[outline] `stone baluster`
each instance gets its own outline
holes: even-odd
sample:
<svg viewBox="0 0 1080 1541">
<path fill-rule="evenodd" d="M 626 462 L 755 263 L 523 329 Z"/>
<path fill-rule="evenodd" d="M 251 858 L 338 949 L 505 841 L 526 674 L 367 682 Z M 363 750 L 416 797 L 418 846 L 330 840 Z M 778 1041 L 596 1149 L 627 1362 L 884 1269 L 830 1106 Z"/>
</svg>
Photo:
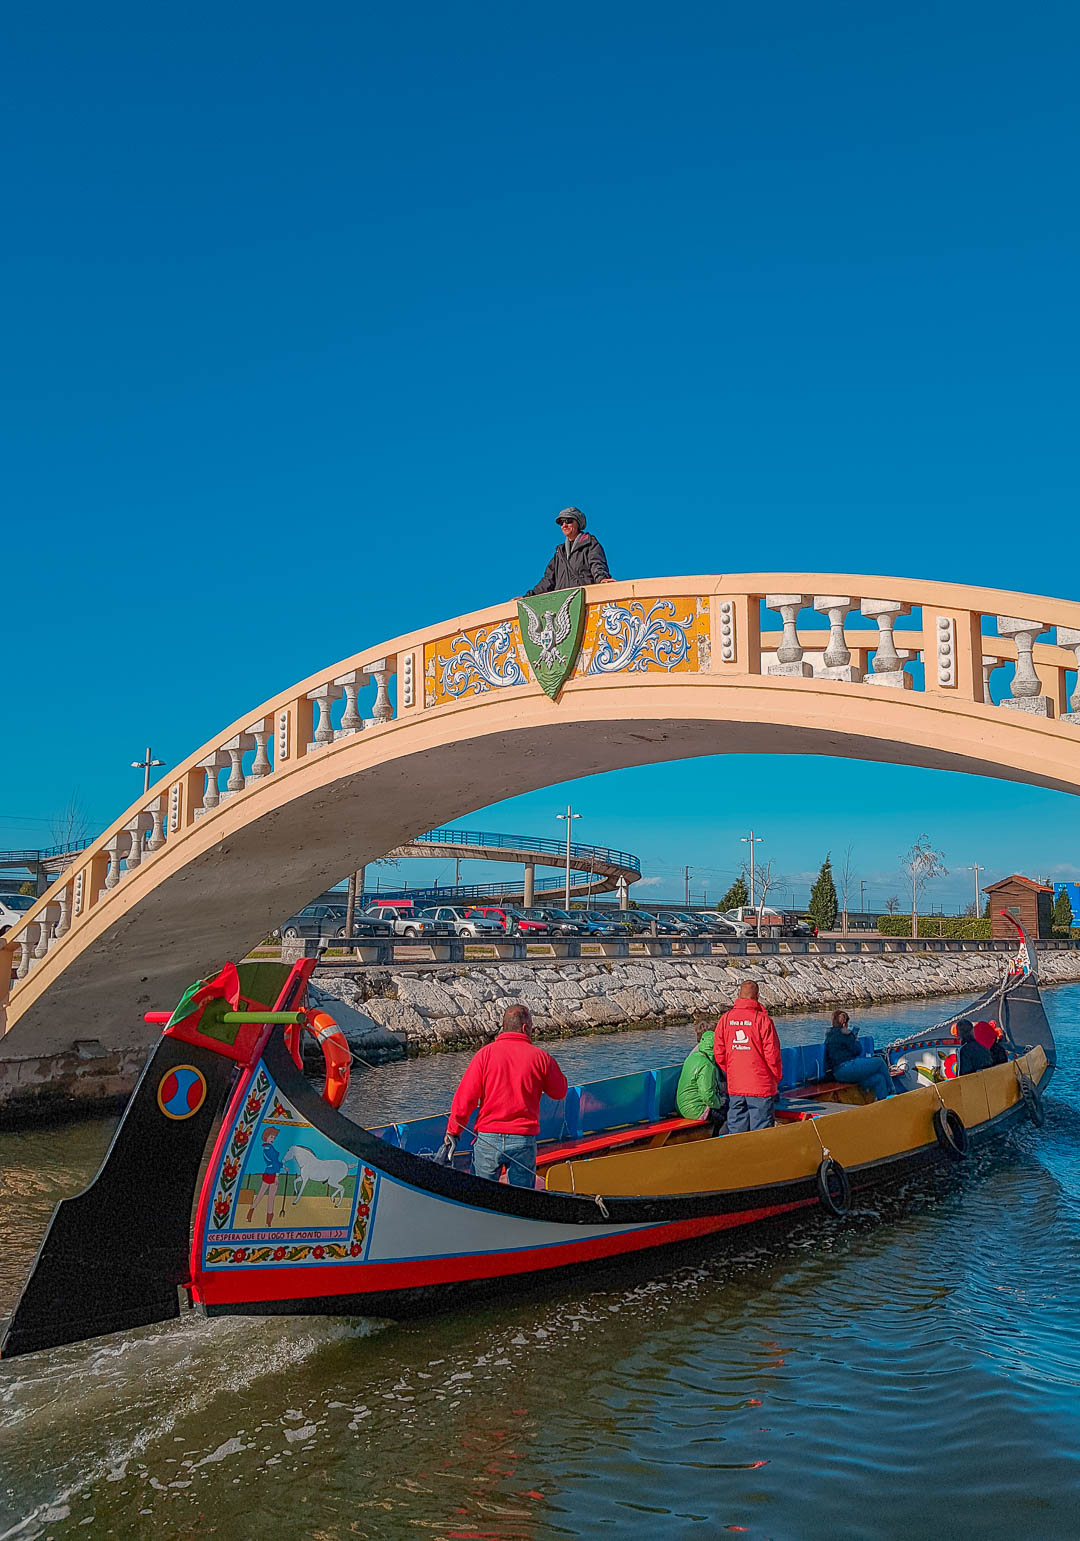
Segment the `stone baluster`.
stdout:
<svg viewBox="0 0 1080 1541">
<path fill-rule="evenodd" d="M 1061 714 L 1060 720 L 1080 725 L 1080 629 L 1066 628 L 1059 626 L 1057 630 L 1057 642 L 1059 646 L 1072 648 L 1077 661 L 1077 682 L 1070 700 L 1071 711 Z"/>
<path fill-rule="evenodd" d="M 809 605 L 811 596 L 799 594 L 779 594 L 766 595 L 766 604 L 768 608 L 778 611 L 783 618 L 783 637 L 776 653 L 776 663 L 768 667 L 767 673 L 771 675 L 809 677 L 813 676 L 813 669 L 810 664 L 803 661 L 803 649 L 797 633 L 797 618 L 800 611 Z"/>
<path fill-rule="evenodd" d="M 115 888 L 120 883 L 122 863 L 129 853 L 133 841 L 129 830 L 123 829 L 111 837 L 106 844 L 105 849 L 108 856 L 108 867 L 104 881 L 104 888 L 102 892 Z"/>
<path fill-rule="evenodd" d="M 206 813 L 216 808 L 222 802 L 218 782 L 218 772 L 230 763 L 230 759 L 223 749 L 218 749 L 197 764 L 205 772 L 205 782 L 202 800 L 202 807 L 194 811 L 194 819 L 198 820 Z"/>
<path fill-rule="evenodd" d="M 33 956 L 36 949 L 41 928 L 37 920 L 25 924 L 19 935 L 20 953 L 20 960 L 16 970 L 16 978 L 20 980 L 24 979 L 30 971 Z"/>
<path fill-rule="evenodd" d="M 225 790 L 221 795 L 221 802 L 226 800 L 245 788 L 246 782 L 242 767 L 242 760 L 245 752 L 255 749 L 256 743 L 254 736 L 248 732 L 243 732 L 228 740 L 222 747 L 230 762 L 230 771 Z"/>
<path fill-rule="evenodd" d="M 895 688 L 913 689 L 913 683 L 904 666 L 911 653 L 906 651 L 903 659 L 897 650 L 894 639 L 894 625 L 897 618 L 911 614 L 910 604 L 892 600 L 865 598 L 860 608 L 863 615 L 876 621 L 879 633 L 878 645 L 875 651 L 872 669 L 863 682 Z"/>
<path fill-rule="evenodd" d="M 35 961 L 45 956 L 53 940 L 54 929 L 60 913 L 60 904 L 56 902 L 47 902 L 38 918 L 39 932 L 37 941 L 33 951 Z"/>
<path fill-rule="evenodd" d="M 358 691 L 368 682 L 368 675 L 362 670 L 354 670 L 337 678 L 334 683 L 344 690 L 346 705 L 339 727 L 334 732 L 335 739 L 342 739 L 353 735 L 363 729 L 364 723 L 357 704 Z"/>
<path fill-rule="evenodd" d="M 318 709 L 318 721 L 313 734 L 313 741 L 306 746 L 308 752 L 325 746 L 333 742 L 335 736 L 331 716 L 333 706 L 342 696 L 342 687 L 331 681 L 307 693 L 307 698 L 315 703 Z"/>
<path fill-rule="evenodd" d="M 846 596 L 818 595 L 813 598 L 814 609 L 829 616 L 830 626 L 830 637 L 828 646 L 822 657 L 822 666 L 816 670 L 817 677 L 857 683 L 862 681 L 862 672 L 852 665 L 850 652 L 845 639 L 844 628 L 847 615 L 853 609 L 858 610 L 861 604 L 858 598 Z"/>
<path fill-rule="evenodd" d="M 983 681 L 983 699 L 985 704 L 992 704 L 990 680 L 993 670 L 998 666 L 1000 661 L 997 657 L 983 654 L 981 658 Z"/>
<path fill-rule="evenodd" d="M 72 913 L 72 889 L 73 885 L 71 881 L 63 884 L 58 896 L 59 912 L 54 933 L 54 940 L 63 936 L 70 928 Z"/>
<path fill-rule="evenodd" d="M 272 718 L 267 717 L 249 726 L 246 732 L 251 735 L 255 746 L 255 756 L 246 779 L 248 785 L 273 774 L 267 750 L 268 741 L 273 732 L 274 726 Z"/>
<path fill-rule="evenodd" d="M 1033 660 L 1033 650 L 1036 639 L 1047 629 L 1045 623 L 1021 618 L 997 616 L 998 636 L 1013 638 L 1017 649 L 1017 659 L 1010 686 L 1010 698 L 1002 700 L 999 705 L 1008 708 L 1046 717 L 1053 717 L 1053 704 L 1051 698 L 1041 693 L 1041 684 Z"/>
<path fill-rule="evenodd" d="M 163 793 L 149 805 L 149 812 L 151 816 L 152 826 L 150 836 L 146 848 L 147 852 L 152 853 L 164 847 L 166 842 L 165 819 L 166 798 Z"/>
<path fill-rule="evenodd" d="M 391 662 L 387 659 L 380 659 L 366 665 L 366 672 L 376 684 L 376 697 L 370 722 L 376 724 L 393 720 L 393 708 L 390 701 L 388 687 Z"/>
<path fill-rule="evenodd" d="M 130 872 L 139 865 L 144 853 L 144 839 L 153 826 L 153 818 L 149 810 L 141 810 L 125 827 L 131 836 L 131 842 L 127 857 L 127 868 Z"/>
</svg>

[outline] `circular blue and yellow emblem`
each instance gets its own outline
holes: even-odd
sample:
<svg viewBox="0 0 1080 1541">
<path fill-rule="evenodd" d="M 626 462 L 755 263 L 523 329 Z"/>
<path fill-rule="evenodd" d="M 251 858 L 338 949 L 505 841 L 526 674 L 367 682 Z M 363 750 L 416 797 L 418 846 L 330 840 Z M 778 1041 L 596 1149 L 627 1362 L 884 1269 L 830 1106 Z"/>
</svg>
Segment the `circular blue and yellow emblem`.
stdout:
<svg viewBox="0 0 1080 1541">
<path fill-rule="evenodd" d="M 188 1118 L 200 1109 L 207 1095 L 207 1085 L 202 1072 L 192 1065 L 180 1065 L 171 1069 L 162 1077 L 157 1090 L 157 1102 L 162 1113 L 170 1119 L 179 1120 Z"/>
</svg>

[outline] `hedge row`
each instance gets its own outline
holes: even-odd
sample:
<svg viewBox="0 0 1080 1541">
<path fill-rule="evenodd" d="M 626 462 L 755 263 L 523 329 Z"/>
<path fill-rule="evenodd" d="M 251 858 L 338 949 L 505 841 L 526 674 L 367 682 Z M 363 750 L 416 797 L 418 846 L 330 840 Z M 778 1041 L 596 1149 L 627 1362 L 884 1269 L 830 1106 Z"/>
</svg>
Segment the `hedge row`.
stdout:
<svg viewBox="0 0 1080 1541">
<path fill-rule="evenodd" d="M 938 916 L 920 916 L 918 922 L 918 937 L 963 940 L 991 939 L 991 919 Z M 911 937 L 911 915 L 883 915 L 877 919 L 877 928 L 880 934 L 895 937 Z"/>
</svg>

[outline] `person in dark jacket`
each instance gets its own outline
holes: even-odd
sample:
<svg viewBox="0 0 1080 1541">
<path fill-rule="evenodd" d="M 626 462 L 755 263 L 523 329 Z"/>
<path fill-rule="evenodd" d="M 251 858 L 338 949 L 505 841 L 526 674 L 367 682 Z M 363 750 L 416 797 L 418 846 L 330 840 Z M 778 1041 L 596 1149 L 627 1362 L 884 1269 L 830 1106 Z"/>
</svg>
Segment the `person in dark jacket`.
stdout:
<svg viewBox="0 0 1080 1541">
<path fill-rule="evenodd" d="M 957 1073 L 961 1076 L 991 1068 L 993 1061 L 990 1051 L 976 1036 L 975 1025 L 968 1019 L 961 1019 L 956 1023 L 960 1042 L 957 1058 Z"/>
<path fill-rule="evenodd" d="M 825 1038 L 824 1057 L 826 1076 L 838 1082 L 859 1085 L 872 1092 L 877 1101 L 899 1093 L 894 1092 L 891 1075 L 884 1061 L 876 1055 L 865 1054 L 846 1012 L 839 1010 L 833 1013 L 831 1026 Z"/>
<path fill-rule="evenodd" d="M 974 1038 L 989 1050 L 993 1065 L 1009 1063 L 1009 1055 L 1002 1030 L 995 1021 L 981 1021 L 974 1024 Z"/>
<path fill-rule="evenodd" d="M 563 540 L 557 547 L 541 581 L 526 593 L 530 596 L 612 581 L 603 547 L 592 535 L 586 533 L 586 519 L 577 507 L 568 507 L 559 513 L 556 521 L 563 532 Z"/>
</svg>

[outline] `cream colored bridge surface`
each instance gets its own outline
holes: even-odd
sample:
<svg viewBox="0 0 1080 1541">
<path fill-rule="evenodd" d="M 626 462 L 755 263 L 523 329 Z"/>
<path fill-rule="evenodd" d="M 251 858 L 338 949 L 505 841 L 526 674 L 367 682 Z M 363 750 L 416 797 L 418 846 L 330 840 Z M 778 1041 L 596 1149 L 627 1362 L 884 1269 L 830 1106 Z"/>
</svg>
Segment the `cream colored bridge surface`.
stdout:
<svg viewBox="0 0 1080 1541">
<path fill-rule="evenodd" d="M 293 907 L 418 833 L 524 791 L 615 768 L 720 753 L 817 753 L 972 772 L 1074 792 L 1080 791 L 1080 727 L 1066 695 L 1080 650 L 1080 603 L 928 581 L 841 575 L 755 574 L 639 580 L 589 588 L 586 631 L 577 667 L 555 703 L 533 682 L 521 644 L 515 604 L 507 603 L 364 650 L 246 713 L 130 806 L 0 942 L 0 993 L 14 964 L 18 974 L 0 1008 L 0 1059 L 64 1053 L 77 1039 L 96 1039 L 109 1048 L 146 1043 L 142 1012 L 171 1006 L 187 984 L 226 957 L 240 956 Z M 812 629 L 799 626 L 800 613 L 812 607 L 822 618 Z M 780 617 L 762 626 L 762 603 Z"/>
</svg>

